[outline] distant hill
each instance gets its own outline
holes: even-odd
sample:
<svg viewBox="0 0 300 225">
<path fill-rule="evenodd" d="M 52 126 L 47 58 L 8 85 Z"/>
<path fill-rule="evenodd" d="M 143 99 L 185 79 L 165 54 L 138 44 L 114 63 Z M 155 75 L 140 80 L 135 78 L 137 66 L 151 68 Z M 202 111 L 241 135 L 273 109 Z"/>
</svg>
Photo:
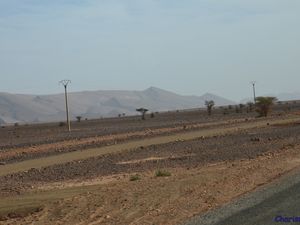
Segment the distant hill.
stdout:
<svg viewBox="0 0 300 225">
<path fill-rule="evenodd" d="M 202 96 L 184 96 L 180 95 L 154 87 L 151 87 L 143 91 L 93 91 L 75 92 L 69 94 L 70 114 L 73 119 L 79 115 L 85 118 L 114 117 L 120 114 L 133 115 L 137 114 L 136 108 L 144 107 L 153 112 L 203 107 L 205 100 L 214 100 L 217 106 L 235 104 L 234 102 L 212 94 L 206 94 Z M 59 121 L 65 118 L 64 94 L 44 95 L 28 95 L 18 94 L 0 93 L 0 123 L 31 122 L 36 122 Z"/>
<path fill-rule="evenodd" d="M 286 93 L 274 94 L 270 94 L 260 95 L 263 96 L 275 96 L 278 100 L 279 101 L 287 101 L 300 100 L 300 92 L 295 92 L 291 93 Z M 250 101 L 254 101 L 253 100 L 252 98 L 249 98 L 241 100 L 241 103 L 246 103 Z"/>
<path fill-rule="evenodd" d="M 287 101 L 296 100 L 300 100 L 300 92 L 296 92 L 292 93 L 282 93 L 277 95 L 276 97 L 277 97 L 279 101 Z"/>
</svg>

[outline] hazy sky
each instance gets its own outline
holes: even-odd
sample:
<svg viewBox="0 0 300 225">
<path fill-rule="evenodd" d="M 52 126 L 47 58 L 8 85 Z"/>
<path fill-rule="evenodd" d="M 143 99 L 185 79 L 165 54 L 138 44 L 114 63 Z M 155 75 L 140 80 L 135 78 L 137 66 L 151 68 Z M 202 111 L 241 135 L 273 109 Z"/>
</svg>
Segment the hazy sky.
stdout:
<svg viewBox="0 0 300 225">
<path fill-rule="evenodd" d="M 258 81 L 257 88 L 258 94 L 300 91 L 300 0 L 294 0 L 185 0 L 17 0 L 0 0 L 0 92 L 34 93 L 43 94 L 61 92 L 63 88 L 58 85 L 59 79 L 68 78 L 73 80 L 69 90 L 130 89 L 141 90 L 151 86 L 155 86 L 182 94 L 190 94 L 199 95 L 210 92 L 235 100 L 239 100 L 251 94 L 250 80 Z"/>
</svg>

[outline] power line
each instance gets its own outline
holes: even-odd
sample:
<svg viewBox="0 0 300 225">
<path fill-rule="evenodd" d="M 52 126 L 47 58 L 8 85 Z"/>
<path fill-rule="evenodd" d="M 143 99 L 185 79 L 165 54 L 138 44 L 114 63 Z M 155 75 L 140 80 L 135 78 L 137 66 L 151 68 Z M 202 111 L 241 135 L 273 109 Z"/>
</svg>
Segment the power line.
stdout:
<svg viewBox="0 0 300 225">
<path fill-rule="evenodd" d="M 254 104 L 256 104 L 256 91 L 255 86 L 257 82 L 255 81 L 251 81 L 250 83 L 252 84 L 253 88 Z"/>
<path fill-rule="evenodd" d="M 67 122 L 68 128 L 69 133 L 71 130 L 71 128 L 69 116 L 68 98 L 67 89 L 68 86 L 71 82 L 71 80 L 70 80 L 64 79 L 66 80 L 61 80 L 59 83 L 63 85 L 65 90 L 65 96 L 66 112 Z"/>
</svg>

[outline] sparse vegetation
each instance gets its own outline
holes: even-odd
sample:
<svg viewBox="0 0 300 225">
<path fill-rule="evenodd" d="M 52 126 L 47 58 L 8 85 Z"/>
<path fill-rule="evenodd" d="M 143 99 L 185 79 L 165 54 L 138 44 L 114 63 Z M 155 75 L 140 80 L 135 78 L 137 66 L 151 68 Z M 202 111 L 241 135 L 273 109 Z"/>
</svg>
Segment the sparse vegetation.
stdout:
<svg viewBox="0 0 300 225">
<path fill-rule="evenodd" d="M 277 99 L 276 97 L 257 97 L 256 100 L 256 110 L 259 114 L 260 117 L 267 117 L 268 115 L 271 111 L 272 106 L 273 106 Z"/>
<path fill-rule="evenodd" d="M 7 209 L 0 212 L 0 221 L 5 221 L 9 219 L 14 219 L 23 218 L 32 214 L 37 213 L 43 210 L 42 206 L 37 203 L 36 204 L 32 203 L 32 206 L 18 206 L 10 208 Z"/>
<path fill-rule="evenodd" d="M 238 113 L 240 112 L 239 108 L 236 104 L 235 108 L 235 112 Z"/>
<path fill-rule="evenodd" d="M 78 218 L 87 223 L 97 223 L 99 218 L 104 218 L 109 225 L 115 220 L 118 225 L 133 223 L 139 219 L 140 225 L 149 221 L 154 224 L 162 224 L 168 219 L 175 223 L 186 218 L 179 218 L 182 206 L 187 207 L 194 204 L 193 213 L 199 213 L 199 201 L 204 202 L 208 196 L 221 192 L 225 187 L 235 196 L 224 196 L 224 202 L 247 191 L 242 183 L 237 190 L 238 179 L 251 175 L 248 179 L 255 181 L 258 175 L 263 175 L 266 182 L 297 165 L 292 160 L 298 151 L 293 148 L 299 144 L 299 118 L 291 114 L 281 117 L 268 118 L 256 120 L 245 114 L 235 114 L 234 109 L 225 117 L 221 113 L 229 111 L 226 105 L 223 109 L 213 108 L 213 117 L 208 119 L 206 108 L 199 113 L 199 110 L 163 113 L 150 120 L 152 111 L 148 114 L 146 123 L 135 117 L 122 118 L 122 123 L 117 123 L 119 119 L 91 120 L 86 122 L 76 123 L 76 133 L 59 132 L 58 122 L 51 124 L 36 124 L 14 128 L 8 125 L 7 130 L 2 130 L 1 141 L 2 146 L 8 146 L 11 154 L 0 159 L 2 200 L 0 215 L 7 219 L 4 223 L 11 224 L 15 221 L 19 224 L 32 223 L 38 219 L 43 224 L 65 222 L 76 223 Z M 150 208 L 162 210 L 157 216 L 144 218 Z M 125 206 L 127 211 L 141 213 L 128 219 L 124 210 Z M 205 207 L 217 206 L 214 198 L 209 198 Z M 37 189 L 36 185 L 41 179 L 46 189 Z M 25 149 L 11 148 L 20 143 L 25 143 Z M 184 191 L 185 196 L 179 203 L 176 196 Z M 286 105 L 274 108 L 275 112 L 282 112 Z M 222 179 L 225 175 L 235 172 L 231 179 Z M 248 189 L 252 190 L 263 181 L 261 179 Z M 165 216 L 164 210 L 171 207 L 175 209 Z M 10 159 L 16 160 L 16 165 L 10 165 Z M 158 123 L 165 128 L 155 128 Z M 55 142 L 55 149 L 48 141 Z M 40 212 L 40 205 L 46 209 Z M 285 168 L 288 162 L 292 162 L 289 167 Z M 80 149 L 88 144 L 88 149 Z M 18 176 L 8 176 L 14 172 Z M 156 137 L 152 140 L 148 141 L 151 136 Z M 263 173 L 268 170 L 274 173 Z M 270 122 L 275 126 L 267 126 Z M 124 131 L 130 134 L 124 136 Z M 18 133 L 21 138 L 15 138 Z M 236 192 L 231 192 L 233 187 Z M 195 199 L 196 195 L 201 197 Z"/>
<path fill-rule="evenodd" d="M 171 176 L 171 173 L 165 170 L 158 170 L 155 172 L 155 176 L 158 177 L 166 177 Z"/>
<path fill-rule="evenodd" d="M 291 110 L 291 106 L 288 104 L 286 104 L 286 109 L 285 110 L 286 112 L 290 112 Z"/>
<path fill-rule="evenodd" d="M 239 104 L 239 112 L 242 113 L 244 108 L 245 108 L 245 105 L 243 104 Z"/>
<path fill-rule="evenodd" d="M 82 117 L 81 116 L 77 116 L 77 118 L 76 116 L 77 122 L 81 122 Z"/>
<path fill-rule="evenodd" d="M 225 115 L 229 114 L 228 110 L 229 109 L 225 108 L 223 110 L 223 115 Z"/>
<path fill-rule="evenodd" d="M 212 108 L 213 108 L 215 104 L 213 100 L 209 100 L 211 101 L 205 101 L 205 104 L 207 108 L 208 115 L 211 115 L 212 113 Z"/>
<path fill-rule="evenodd" d="M 64 122 L 59 122 L 59 126 L 62 127 L 66 125 L 66 123 Z"/>
<path fill-rule="evenodd" d="M 145 115 L 149 110 L 145 108 L 138 108 L 140 109 L 136 109 L 136 111 L 141 113 L 142 117 L 142 120 L 145 120 Z"/>
<path fill-rule="evenodd" d="M 130 176 L 130 181 L 137 181 L 141 179 L 139 175 L 137 174 Z"/>
<path fill-rule="evenodd" d="M 254 103 L 252 102 L 247 102 L 247 110 L 248 112 L 252 112 L 254 108 Z"/>
</svg>

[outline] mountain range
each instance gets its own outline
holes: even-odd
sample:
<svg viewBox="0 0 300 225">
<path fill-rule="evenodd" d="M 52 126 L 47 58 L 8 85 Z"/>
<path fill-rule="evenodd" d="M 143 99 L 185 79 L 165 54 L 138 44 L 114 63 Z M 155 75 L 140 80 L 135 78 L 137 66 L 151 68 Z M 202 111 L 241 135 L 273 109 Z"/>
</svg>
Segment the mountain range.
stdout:
<svg viewBox="0 0 300 225">
<path fill-rule="evenodd" d="M 276 96 L 279 101 L 284 101 L 299 100 L 300 98 L 300 92 L 295 92 L 291 93 L 283 93 L 276 95 L 275 96 Z M 270 96 L 274 96 L 274 95 L 270 95 Z"/>
<path fill-rule="evenodd" d="M 273 96 L 277 98 L 279 102 L 280 101 L 287 101 L 300 100 L 300 92 L 292 92 L 290 93 L 285 93 L 273 94 L 275 93 L 271 94 L 265 94 L 261 96 Z M 250 101 L 253 101 L 253 98 L 246 98 L 240 101 L 244 104 Z M 262 95 L 257 95 L 260 96 Z"/>
<path fill-rule="evenodd" d="M 201 96 L 186 96 L 180 95 L 154 87 L 151 87 L 143 91 L 86 91 L 69 93 L 69 101 L 70 115 L 73 120 L 77 116 L 84 118 L 117 117 L 120 114 L 133 115 L 137 114 L 136 109 L 143 107 L 148 109 L 151 112 L 177 110 L 184 109 L 204 107 L 205 100 L 213 100 L 217 106 L 235 104 L 233 101 L 208 93 Z M 65 107 L 64 94 L 42 95 L 28 95 L 20 94 L 0 93 L 0 124 L 22 122 L 47 122 L 64 120 L 65 116 Z"/>
</svg>

